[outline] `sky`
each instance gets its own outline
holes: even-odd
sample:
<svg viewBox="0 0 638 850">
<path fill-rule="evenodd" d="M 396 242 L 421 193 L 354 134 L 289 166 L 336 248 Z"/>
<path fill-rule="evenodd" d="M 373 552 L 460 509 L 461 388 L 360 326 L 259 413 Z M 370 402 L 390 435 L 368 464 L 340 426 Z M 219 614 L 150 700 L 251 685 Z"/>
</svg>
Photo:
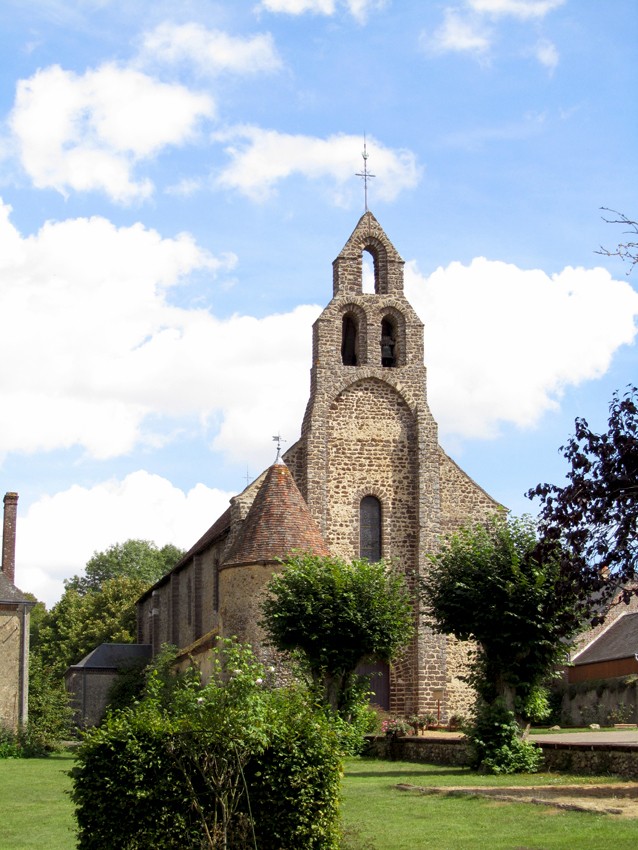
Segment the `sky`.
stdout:
<svg viewBox="0 0 638 850">
<path fill-rule="evenodd" d="M 19 493 L 16 584 L 51 606 L 94 552 L 133 537 L 189 548 L 227 506 L 229 499 L 275 460 L 274 434 L 296 441 L 309 391 L 312 322 L 332 296 L 332 264 L 364 211 L 362 152 L 366 143 L 369 207 L 405 261 L 406 294 L 424 322 L 428 396 L 443 448 L 489 493 L 517 514 L 538 510 L 524 495 L 537 482 L 562 482 L 566 467 L 560 452 L 579 416 L 603 430 L 612 394 L 637 380 L 638 271 L 600 252 L 626 238 L 606 208 L 638 218 L 637 3 L 631 0 L 243 0 L 1 0 L 0 22 L 0 489 Z"/>
</svg>

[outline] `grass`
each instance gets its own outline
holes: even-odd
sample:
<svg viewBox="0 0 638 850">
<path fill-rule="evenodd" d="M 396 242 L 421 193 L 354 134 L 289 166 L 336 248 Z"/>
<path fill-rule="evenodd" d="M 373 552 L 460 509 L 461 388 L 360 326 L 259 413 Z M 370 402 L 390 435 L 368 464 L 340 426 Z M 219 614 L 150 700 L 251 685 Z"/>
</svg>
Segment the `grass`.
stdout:
<svg viewBox="0 0 638 850">
<path fill-rule="evenodd" d="M 543 850 L 574 850 L 581 847 L 590 850 L 634 850 L 638 841 L 638 820 L 621 820 L 614 816 L 563 811 L 521 803 L 506 803 L 474 798 L 423 796 L 396 790 L 395 784 L 403 783 L 426 786 L 465 785 L 520 785 L 613 782 L 611 777 L 576 777 L 567 775 L 543 774 L 512 777 L 478 776 L 467 769 L 400 762 L 387 762 L 365 759 L 349 759 L 343 785 L 343 818 L 346 831 L 344 850 Z M 72 787 L 68 772 L 74 762 L 71 753 L 44 759 L 0 761 L 0 845 L 3 850 L 73 850 L 76 845 L 72 804 L 67 791 Z"/>
<path fill-rule="evenodd" d="M 73 764 L 73 756 L 67 752 L 44 759 L 0 759 L 0 846 L 5 850 L 71 850 L 76 846 L 72 803 L 67 792 L 72 787 L 68 772 Z"/>
<path fill-rule="evenodd" d="M 634 850 L 638 842 L 638 822 L 611 816 L 559 810 L 525 803 L 508 803 L 469 797 L 422 796 L 395 790 L 395 784 L 404 783 L 422 786 L 477 785 L 591 784 L 595 782 L 614 782 L 611 777 L 580 777 L 547 773 L 512 777 L 479 776 L 468 769 L 400 762 L 386 762 L 353 758 L 347 762 L 344 783 L 343 818 L 347 833 L 347 850 L 423 850 L 431 848 L 438 850 L 574 850 L 581 847 L 590 850 Z"/>
</svg>

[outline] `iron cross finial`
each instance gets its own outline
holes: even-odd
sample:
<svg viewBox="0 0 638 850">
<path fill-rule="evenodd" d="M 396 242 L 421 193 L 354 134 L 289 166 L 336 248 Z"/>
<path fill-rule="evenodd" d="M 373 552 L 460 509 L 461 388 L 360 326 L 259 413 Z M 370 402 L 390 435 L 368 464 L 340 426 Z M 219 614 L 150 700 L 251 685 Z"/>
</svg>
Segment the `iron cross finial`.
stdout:
<svg viewBox="0 0 638 850">
<path fill-rule="evenodd" d="M 367 152 L 367 143 L 365 133 L 364 135 L 364 148 L 362 153 L 363 161 L 363 171 L 359 172 L 354 175 L 362 178 L 364 183 L 364 191 L 365 211 L 368 212 L 368 180 L 377 176 L 368 171 L 367 166 L 367 162 L 369 155 Z"/>
</svg>

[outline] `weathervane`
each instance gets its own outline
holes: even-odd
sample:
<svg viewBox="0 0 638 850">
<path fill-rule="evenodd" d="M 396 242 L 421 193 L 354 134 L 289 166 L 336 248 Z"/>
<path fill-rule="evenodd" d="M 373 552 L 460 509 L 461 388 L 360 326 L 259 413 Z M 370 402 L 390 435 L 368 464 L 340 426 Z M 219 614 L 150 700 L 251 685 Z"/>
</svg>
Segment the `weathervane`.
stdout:
<svg viewBox="0 0 638 850">
<path fill-rule="evenodd" d="M 356 176 L 363 178 L 364 184 L 364 189 L 365 211 L 368 212 L 368 180 L 376 176 L 367 170 L 367 163 L 368 157 L 366 139 L 365 133 L 364 136 L 364 148 L 362 153 L 363 161 L 363 171 L 356 173 Z"/>
<path fill-rule="evenodd" d="M 280 434 L 272 436 L 273 441 L 277 442 L 277 453 L 275 463 L 279 463 L 282 446 L 281 444 L 285 441 Z"/>
</svg>

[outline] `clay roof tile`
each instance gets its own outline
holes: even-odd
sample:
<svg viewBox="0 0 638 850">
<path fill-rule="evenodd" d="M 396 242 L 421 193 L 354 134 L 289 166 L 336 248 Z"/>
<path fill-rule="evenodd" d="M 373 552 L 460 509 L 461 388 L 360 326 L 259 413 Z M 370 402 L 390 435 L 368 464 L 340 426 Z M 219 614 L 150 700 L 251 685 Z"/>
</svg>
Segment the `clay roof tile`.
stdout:
<svg viewBox="0 0 638 850">
<path fill-rule="evenodd" d="M 288 556 L 294 551 L 310 552 L 317 555 L 330 555 L 329 550 L 287 466 L 278 462 L 270 467 L 245 519 L 238 538 L 224 562 L 224 566 L 256 563 L 273 562 Z"/>
</svg>

